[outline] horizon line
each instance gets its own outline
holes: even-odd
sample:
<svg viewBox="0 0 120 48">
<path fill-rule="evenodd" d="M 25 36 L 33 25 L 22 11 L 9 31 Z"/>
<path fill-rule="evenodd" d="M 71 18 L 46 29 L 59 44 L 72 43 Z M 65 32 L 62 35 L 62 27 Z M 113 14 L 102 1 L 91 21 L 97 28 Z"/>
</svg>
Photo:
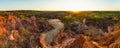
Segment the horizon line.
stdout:
<svg viewBox="0 0 120 48">
<path fill-rule="evenodd" d="M 31 11 L 120 11 L 120 10 L 38 10 L 26 9 L 18 9 L 14 10 L 0 10 L 1 11 L 28 11 L 26 10 Z"/>
</svg>

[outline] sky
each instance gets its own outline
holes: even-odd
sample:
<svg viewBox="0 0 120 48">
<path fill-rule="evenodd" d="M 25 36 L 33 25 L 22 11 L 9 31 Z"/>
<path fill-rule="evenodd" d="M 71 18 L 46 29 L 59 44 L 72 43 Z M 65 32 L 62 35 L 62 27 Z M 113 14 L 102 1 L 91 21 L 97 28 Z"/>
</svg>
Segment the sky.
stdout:
<svg viewBox="0 0 120 48">
<path fill-rule="evenodd" d="M 89 10 L 95 10 L 100 11 L 101 10 L 116 11 L 120 11 L 120 0 L 0 0 L 0 10 L 38 10 L 42 11 L 40 10 L 45 11 L 43 10 L 47 11 L 45 10 L 50 11 L 55 11 L 53 10 L 57 11 L 61 10 L 59 11 L 68 10 L 77 10 L 75 11 L 80 10 L 78 11 L 82 10 L 80 11 L 84 10 L 82 11 L 86 10 L 84 11 Z"/>
</svg>

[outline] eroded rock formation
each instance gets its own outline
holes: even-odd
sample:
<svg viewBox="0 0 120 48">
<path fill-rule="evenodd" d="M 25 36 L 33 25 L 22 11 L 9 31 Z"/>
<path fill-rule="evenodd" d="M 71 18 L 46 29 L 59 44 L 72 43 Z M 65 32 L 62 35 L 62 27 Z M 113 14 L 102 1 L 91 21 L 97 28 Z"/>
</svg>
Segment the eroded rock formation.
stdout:
<svg viewBox="0 0 120 48">
<path fill-rule="evenodd" d="M 40 42 L 43 46 L 43 48 L 51 48 L 51 43 L 52 43 L 54 38 L 60 31 L 60 30 L 64 29 L 64 24 L 58 19 L 49 19 L 48 22 L 50 25 L 54 27 L 55 28 L 51 30 L 41 34 L 40 38 Z"/>
<path fill-rule="evenodd" d="M 91 25 L 87 25 L 86 23 L 87 19 L 83 19 L 83 22 L 75 21 L 70 23 L 70 29 L 65 29 L 64 23 L 59 19 L 47 19 L 43 21 L 37 21 L 39 20 L 35 17 L 37 16 L 31 16 L 26 19 L 22 20 L 21 19 L 17 17 L 12 15 L 8 15 L 7 17 L 1 16 L 0 17 L 0 48 L 119 48 L 120 46 L 120 29 L 119 31 L 120 27 L 120 24 L 116 25 L 113 29 L 113 26 L 108 26 L 108 32 L 104 32 L 101 28 L 97 28 Z"/>
</svg>

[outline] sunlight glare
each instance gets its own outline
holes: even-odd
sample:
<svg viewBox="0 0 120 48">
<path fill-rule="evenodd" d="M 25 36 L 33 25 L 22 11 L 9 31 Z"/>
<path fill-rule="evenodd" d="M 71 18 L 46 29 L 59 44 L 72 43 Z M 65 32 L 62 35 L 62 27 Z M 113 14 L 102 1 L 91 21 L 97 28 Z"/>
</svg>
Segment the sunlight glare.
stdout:
<svg viewBox="0 0 120 48">
<path fill-rule="evenodd" d="M 65 3 L 62 3 L 61 7 L 60 5 L 60 9 L 68 11 L 74 10 L 73 11 L 75 10 L 75 13 L 78 9 L 79 11 L 84 10 L 90 10 L 94 8 L 93 6 L 95 5 L 91 3 L 93 2 L 89 2 L 86 0 L 76 0 L 72 1 L 74 0 L 68 0 L 70 1 L 65 1 Z M 91 7 L 93 8 L 90 8 Z"/>
</svg>

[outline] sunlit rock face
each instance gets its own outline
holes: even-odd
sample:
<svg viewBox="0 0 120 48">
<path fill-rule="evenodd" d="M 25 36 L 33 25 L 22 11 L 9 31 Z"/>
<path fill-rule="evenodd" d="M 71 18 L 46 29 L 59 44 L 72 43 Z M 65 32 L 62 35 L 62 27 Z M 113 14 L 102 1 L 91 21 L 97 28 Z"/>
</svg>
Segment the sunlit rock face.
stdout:
<svg viewBox="0 0 120 48">
<path fill-rule="evenodd" d="M 1 38 L 4 38 L 6 35 L 6 30 L 7 32 L 6 28 L 7 29 L 6 23 L 6 19 L 4 17 L 0 16 L 0 34 Z"/>
<path fill-rule="evenodd" d="M 73 43 L 70 44 L 72 45 L 67 45 L 66 48 L 83 48 L 83 47 L 85 40 L 83 36 L 79 35 L 78 35 L 73 42 Z"/>
<path fill-rule="evenodd" d="M 19 36 L 19 34 L 17 30 L 12 30 L 10 36 L 9 35 L 9 40 L 16 41 L 14 40 L 18 40 Z"/>
<path fill-rule="evenodd" d="M 30 44 L 27 42 L 25 42 L 27 38 L 28 40 L 29 36 L 30 35 L 32 35 L 29 33 L 33 33 L 37 32 L 35 33 L 41 32 L 39 30 L 37 21 L 35 16 L 33 16 L 29 18 L 28 18 L 25 20 L 21 20 L 21 19 L 17 17 L 12 15 L 8 15 L 7 17 L 1 16 L 0 17 L 0 38 L 1 36 L 0 40 L 0 48 L 1 48 L 1 46 L 6 45 L 7 42 L 7 46 L 4 47 L 7 48 L 12 48 L 20 46 L 23 48 L 27 48 L 26 47 L 25 45 L 23 46 L 20 45 L 22 44 Z M 20 44 L 15 43 L 17 42 L 20 42 Z M 36 36 L 40 36 L 38 35 L 40 34 L 36 35 Z M 33 42 L 33 43 L 37 43 L 35 42 L 37 41 Z M 35 44 L 34 47 L 36 46 Z M 34 38 L 33 40 L 35 40 Z"/>
<path fill-rule="evenodd" d="M 53 48 L 64 48 L 72 43 L 74 43 L 72 42 L 76 39 L 74 38 L 73 38 L 72 34 L 70 32 L 62 30 L 63 31 L 60 31 L 54 39 L 53 45 L 52 43 Z"/>
<path fill-rule="evenodd" d="M 58 19 L 49 19 L 48 22 L 50 25 L 54 27 L 55 28 L 51 30 L 46 32 L 47 33 L 42 33 L 40 37 L 40 41 L 42 45 L 43 43 L 43 47 L 46 48 L 50 48 L 52 41 L 53 43 L 53 39 L 60 31 L 60 30 L 64 29 L 64 24 Z"/>
<path fill-rule="evenodd" d="M 8 19 L 8 21 L 9 25 L 13 28 L 11 29 L 15 29 L 16 22 L 15 17 L 15 16 L 9 15 L 7 19 Z"/>
</svg>

